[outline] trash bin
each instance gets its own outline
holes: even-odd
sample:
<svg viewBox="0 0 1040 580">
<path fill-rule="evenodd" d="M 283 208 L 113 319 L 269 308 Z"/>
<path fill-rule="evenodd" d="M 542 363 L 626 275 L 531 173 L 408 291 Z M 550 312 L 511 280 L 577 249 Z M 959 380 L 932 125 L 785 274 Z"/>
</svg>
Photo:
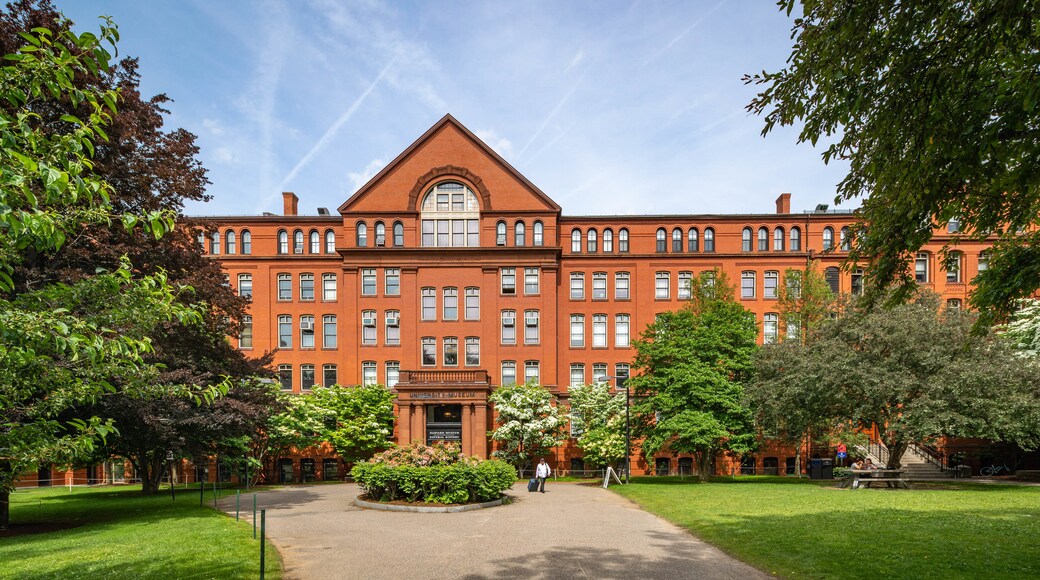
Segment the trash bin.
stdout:
<svg viewBox="0 0 1040 580">
<path fill-rule="evenodd" d="M 811 459 L 809 463 L 809 471 L 810 479 L 823 479 L 823 459 Z"/>
<path fill-rule="evenodd" d="M 955 469 L 955 473 L 957 478 L 971 478 L 971 465 L 958 465 Z"/>
<path fill-rule="evenodd" d="M 834 465 L 834 461 L 828 458 L 820 459 L 821 463 L 821 472 L 820 479 L 834 479 L 833 470 Z"/>
</svg>

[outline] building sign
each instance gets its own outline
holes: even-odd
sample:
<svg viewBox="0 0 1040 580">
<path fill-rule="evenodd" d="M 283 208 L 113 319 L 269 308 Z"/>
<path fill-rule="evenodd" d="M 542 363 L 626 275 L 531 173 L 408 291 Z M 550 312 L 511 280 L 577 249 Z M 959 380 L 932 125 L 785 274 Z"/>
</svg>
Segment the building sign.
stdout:
<svg viewBox="0 0 1040 580">
<path fill-rule="evenodd" d="M 452 427 L 432 429 L 427 428 L 427 443 L 431 443 L 435 441 L 450 441 L 461 442 L 461 426 L 458 427 Z"/>
<path fill-rule="evenodd" d="M 455 399 L 480 398 L 480 393 L 455 392 L 413 392 L 408 394 L 410 399 Z"/>
</svg>

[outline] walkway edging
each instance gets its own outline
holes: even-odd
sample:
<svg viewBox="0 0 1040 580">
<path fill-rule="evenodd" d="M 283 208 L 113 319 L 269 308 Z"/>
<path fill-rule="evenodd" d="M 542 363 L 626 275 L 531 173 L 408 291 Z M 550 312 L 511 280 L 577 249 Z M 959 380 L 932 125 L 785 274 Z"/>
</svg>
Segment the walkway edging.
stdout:
<svg viewBox="0 0 1040 580">
<path fill-rule="evenodd" d="M 365 501 L 357 497 L 354 501 L 355 505 L 362 508 L 385 511 L 417 512 L 424 513 L 453 513 L 469 511 L 494 507 L 502 505 L 505 497 L 483 503 L 441 507 L 435 506 L 412 506 Z"/>
</svg>

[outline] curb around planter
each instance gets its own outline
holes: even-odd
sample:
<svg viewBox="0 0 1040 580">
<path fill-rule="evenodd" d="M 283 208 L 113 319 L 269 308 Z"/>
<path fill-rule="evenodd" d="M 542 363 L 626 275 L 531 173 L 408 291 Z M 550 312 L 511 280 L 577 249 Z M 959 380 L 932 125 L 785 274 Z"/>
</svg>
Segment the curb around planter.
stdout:
<svg viewBox="0 0 1040 580">
<path fill-rule="evenodd" d="M 381 503 L 368 501 L 357 498 L 353 502 L 359 507 L 369 509 L 387 511 L 417 512 L 424 513 L 453 513 L 469 511 L 488 508 L 502 505 L 505 497 L 477 504 L 471 504 L 439 507 L 435 506 L 413 506 Z"/>
</svg>

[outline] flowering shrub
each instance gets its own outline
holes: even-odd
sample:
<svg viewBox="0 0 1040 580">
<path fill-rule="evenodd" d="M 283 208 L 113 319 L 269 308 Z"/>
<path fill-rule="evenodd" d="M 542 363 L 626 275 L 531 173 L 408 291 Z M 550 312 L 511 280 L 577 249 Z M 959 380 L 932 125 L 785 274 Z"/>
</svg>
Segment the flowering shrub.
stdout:
<svg viewBox="0 0 1040 580">
<path fill-rule="evenodd" d="M 351 473 L 370 499 L 385 502 L 398 500 L 448 504 L 482 502 L 496 499 L 516 481 L 516 471 L 510 464 L 497 460 L 483 460 L 462 455 L 458 444 L 441 442 L 431 445 L 416 443 L 409 446 L 392 448 L 375 456 L 367 462 L 355 465 Z"/>
</svg>

